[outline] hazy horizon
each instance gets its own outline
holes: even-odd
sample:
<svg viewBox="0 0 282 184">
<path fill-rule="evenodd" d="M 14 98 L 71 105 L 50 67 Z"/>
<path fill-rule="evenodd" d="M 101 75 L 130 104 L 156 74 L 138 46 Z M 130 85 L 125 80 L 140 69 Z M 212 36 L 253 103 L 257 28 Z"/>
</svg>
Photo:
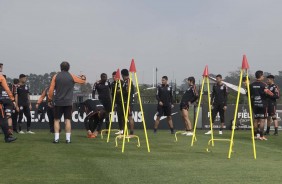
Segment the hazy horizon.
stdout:
<svg viewBox="0 0 282 184">
<path fill-rule="evenodd" d="M 59 71 L 59 64 L 66 59 L 71 65 L 71 73 L 78 74 L 83 73 L 87 76 L 88 82 L 92 83 L 98 79 L 101 73 L 106 72 L 110 78 L 112 72 L 119 68 L 129 68 L 131 59 L 135 59 L 140 84 L 141 83 L 153 84 L 153 70 L 158 67 L 158 82 L 163 75 L 167 75 L 170 80 L 175 80 L 179 83 L 188 76 L 195 76 L 197 81 L 201 79 L 205 65 L 209 66 L 210 73 L 226 75 L 231 71 L 237 70 L 241 65 L 243 54 L 246 54 L 250 65 L 251 72 L 259 69 L 276 75 L 281 69 L 280 61 L 282 57 L 281 47 L 282 39 L 281 35 L 282 29 L 282 23 L 280 19 L 282 15 L 281 7 L 282 1 L 274 0 L 255 0 L 245 1 L 241 0 L 235 1 L 228 0 L 208 1 L 192 1 L 179 0 L 175 1 L 163 0 L 145 1 L 129 0 L 111 0 L 107 1 L 97 0 L 62 0 L 58 1 L 54 0 L 43 1 L 29 0 L 0 0 L 0 62 L 4 63 L 4 73 L 11 78 L 18 77 L 19 73 L 31 74 L 29 73 L 41 74 Z"/>
</svg>

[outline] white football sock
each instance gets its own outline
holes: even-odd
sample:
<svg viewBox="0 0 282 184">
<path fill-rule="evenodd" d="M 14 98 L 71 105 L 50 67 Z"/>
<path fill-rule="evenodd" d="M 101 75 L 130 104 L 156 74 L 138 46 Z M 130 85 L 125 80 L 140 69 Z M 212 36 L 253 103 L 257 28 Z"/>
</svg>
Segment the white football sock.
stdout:
<svg viewBox="0 0 282 184">
<path fill-rule="evenodd" d="M 55 140 L 59 140 L 59 133 L 54 133 L 55 137 Z"/>
<path fill-rule="evenodd" d="M 69 141 L 70 141 L 71 135 L 71 133 L 66 133 L 66 140 Z"/>
</svg>

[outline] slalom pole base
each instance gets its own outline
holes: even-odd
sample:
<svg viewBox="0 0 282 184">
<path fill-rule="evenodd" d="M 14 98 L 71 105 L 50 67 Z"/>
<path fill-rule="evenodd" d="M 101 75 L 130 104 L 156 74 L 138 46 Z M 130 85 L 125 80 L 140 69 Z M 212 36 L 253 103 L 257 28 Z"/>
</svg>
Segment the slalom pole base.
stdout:
<svg viewBox="0 0 282 184">
<path fill-rule="evenodd" d="M 100 134 L 101 135 L 101 139 L 103 139 L 103 135 L 106 134 L 108 134 L 109 130 L 110 129 L 103 129 Z M 117 132 L 120 130 L 116 129 L 111 129 L 111 133 L 113 130 L 113 132 Z"/>
<path fill-rule="evenodd" d="M 135 139 L 133 138 L 137 139 L 137 146 L 139 149 L 140 145 L 140 141 L 139 136 L 135 135 L 129 135 L 125 136 L 126 140 L 127 138 L 129 143 L 129 138 L 130 139 Z M 118 137 L 117 135 L 115 139 L 116 145 L 115 147 L 118 147 L 118 139 L 123 139 L 124 138 L 124 135 L 118 135 Z"/>
<path fill-rule="evenodd" d="M 176 132 L 175 133 L 175 142 L 179 142 L 178 141 L 177 135 L 180 134 L 186 133 L 186 131 L 178 131 Z M 195 138 L 195 143 L 197 140 L 195 136 Z M 182 135 L 185 136 L 187 135 Z"/>
<path fill-rule="evenodd" d="M 211 143 L 215 141 L 228 142 L 232 142 L 232 145 L 234 145 L 234 141 L 233 143 L 230 139 L 210 139 L 208 142 L 208 147 L 206 149 L 207 152 L 211 152 L 210 146 L 211 148 Z M 233 150 L 232 151 L 233 153 Z"/>
</svg>

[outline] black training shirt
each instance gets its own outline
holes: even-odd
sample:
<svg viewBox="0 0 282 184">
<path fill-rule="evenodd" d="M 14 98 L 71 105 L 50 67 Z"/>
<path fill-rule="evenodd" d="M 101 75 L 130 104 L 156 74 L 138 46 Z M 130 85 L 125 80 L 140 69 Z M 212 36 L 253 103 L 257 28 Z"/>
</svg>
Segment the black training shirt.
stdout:
<svg viewBox="0 0 282 184">
<path fill-rule="evenodd" d="M 16 92 L 18 96 L 18 105 L 21 106 L 28 106 L 29 104 L 29 97 L 28 99 L 29 93 L 29 86 L 25 84 L 23 85 L 19 85 L 17 88 L 17 92 Z"/>
<path fill-rule="evenodd" d="M 217 84 L 214 84 L 212 91 L 212 95 L 211 102 L 214 104 L 223 104 L 225 106 L 227 105 L 227 101 L 228 89 L 226 85 L 224 84 L 220 84 L 222 85 L 215 83 Z"/>
<path fill-rule="evenodd" d="M 162 102 L 163 104 L 163 106 L 171 106 L 169 105 L 173 104 L 173 98 L 172 91 L 172 87 L 168 85 L 160 85 L 157 87 L 157 91 L 156 98 L 158 101 L 158 102 Z"/>
<path fill-rule="evenodd" d="M 188 89 L 185 92 L 182 98 L 181 103 L 186 103 L 190 102 L 191 103 L 195 102 L 198 98 L 198 93 L 196 87 L 196 85 L 189 85 Z"/>
</svg>

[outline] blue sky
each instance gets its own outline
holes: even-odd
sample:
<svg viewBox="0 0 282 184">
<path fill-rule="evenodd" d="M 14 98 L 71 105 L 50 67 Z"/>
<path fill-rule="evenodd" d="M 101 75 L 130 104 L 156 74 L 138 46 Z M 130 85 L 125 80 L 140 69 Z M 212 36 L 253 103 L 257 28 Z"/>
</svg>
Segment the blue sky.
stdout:
<svg viewBox="0 0 282 184">
<path fill-rule="evenodd" d="M 100 73 L 105 72 L 109 74 L 118 68 L 129 68 L 131 58 L 135 59 L 140 82 L 152 83 L 153 68 L 158 67 L 159 71 L 159 76 L 166 75 L 171 79 L 175 79 L 179 82 L 189 76 L 195 76 L 198 81 L 201 77 L 204 68 L 207 64 L 211 73 L 226 75 L 230 71 L 234 71 L 241 65 L 242 55 L 246 53 L 252 71 L 259 69 L 275 74 L 282 69 L 281 65 L 282 53 L 282 20 L 282 1 L 264 0 L 209 0 L 182 0 L 145 0 L 141 1 L 137 0 L 37 0 L 0 0 L 0 60 L 4 65 L 4 72 L 11 77 L 15 77 L 22 73 L 35 73 L 39 74 L 59 70 L 60 61 L 66 60 L 71 63 L 71 72 L 75 74 L 83 73 L 87 75 L 89 82 L 93 82 L 99 77 Z"/>
</svg>

